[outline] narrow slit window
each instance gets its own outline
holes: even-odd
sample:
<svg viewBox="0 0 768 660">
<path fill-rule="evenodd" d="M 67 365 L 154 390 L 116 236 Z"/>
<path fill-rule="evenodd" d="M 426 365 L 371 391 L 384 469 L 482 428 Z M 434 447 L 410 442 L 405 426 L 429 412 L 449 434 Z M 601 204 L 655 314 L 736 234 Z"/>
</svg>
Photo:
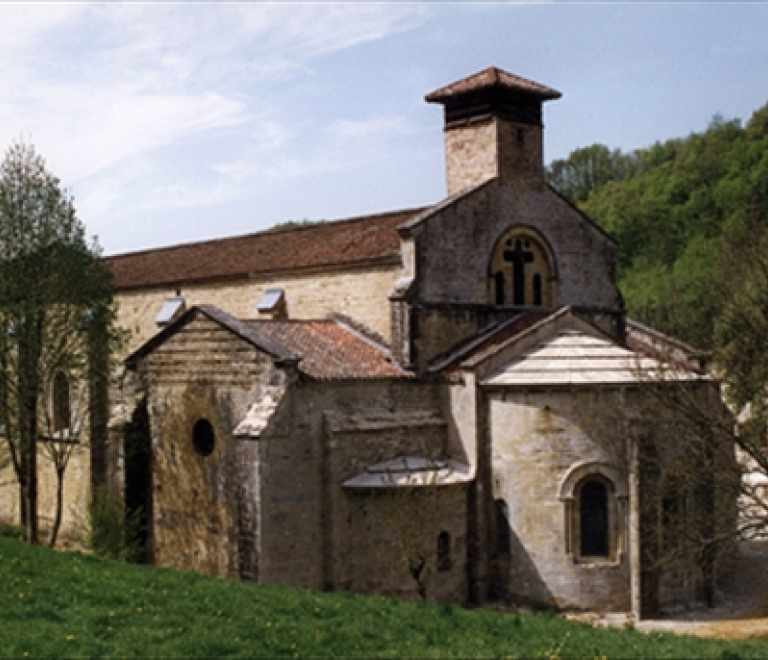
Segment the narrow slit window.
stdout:
<svg viewBox="0 0 768 660">
<path fill-rule="evenodd" d="M 536 273 L 533 278 L 533 304 L 536 306 L 540 306 L 543 304 L 542 287 L 542 278 L 540 273 Z"/>
<path fill-rule="evenodd" d="M 53 385 L 53 399 L 52 403 L 53 413 L 53 432 L 58 433 L 70 428 L 71 422 L 70 394 L 69 381 L 66 375 L 62 372 L 57 372 L 54 378 Z"/>
<path fill-rule="evenodd" d="M 504 272 L 497 272 L 494 277 L 495 296 L 495 304 L 499 305 L 503 305 L 505 302 Z"/>
<path fill-rule="evenodd" d="M 439 572 L 449 571 L 452 567 L 451 550 L 451 535 L 447 532 L 443 531 L 438 535 L 437 544 L 437 568 Z"/>
</svg>

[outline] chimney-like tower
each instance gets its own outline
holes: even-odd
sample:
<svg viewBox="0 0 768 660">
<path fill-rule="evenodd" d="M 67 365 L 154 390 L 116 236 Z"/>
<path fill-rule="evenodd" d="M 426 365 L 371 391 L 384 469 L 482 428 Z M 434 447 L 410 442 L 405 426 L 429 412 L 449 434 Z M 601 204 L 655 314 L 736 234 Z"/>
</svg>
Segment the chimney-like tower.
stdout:
<svg viewBox="0 0 768 660">
<path fill-rule="evenodd" d="M 541 178 L 543 168 L 543 141 L 542 108 L 543 102 L 560 98 L 561 94 L 556 90 L 491 67 L 480 72 L 432 92 L 425 97 L 425 101 L 444 104 L 447 193 L 451 195 L 486 179 L 498 176 L 503 183 L 514 177 Z"/>
</svg>

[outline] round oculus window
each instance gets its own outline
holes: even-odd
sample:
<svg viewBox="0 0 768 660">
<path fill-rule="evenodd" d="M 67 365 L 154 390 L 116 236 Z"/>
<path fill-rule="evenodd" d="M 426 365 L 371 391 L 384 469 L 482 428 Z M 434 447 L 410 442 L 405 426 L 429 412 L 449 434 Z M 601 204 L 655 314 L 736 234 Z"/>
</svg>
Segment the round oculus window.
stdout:
<svg viewBox="0 0 768 660">
<path fill-rule="evenodd" d="M 215 446 L 215 433 L 212 425 L 207 419 L 199 419 L 195 424 L 193 430 L 193 441 L 196 452 L 203 457 L 210 455 L 213 451 Z"/>
</svg>

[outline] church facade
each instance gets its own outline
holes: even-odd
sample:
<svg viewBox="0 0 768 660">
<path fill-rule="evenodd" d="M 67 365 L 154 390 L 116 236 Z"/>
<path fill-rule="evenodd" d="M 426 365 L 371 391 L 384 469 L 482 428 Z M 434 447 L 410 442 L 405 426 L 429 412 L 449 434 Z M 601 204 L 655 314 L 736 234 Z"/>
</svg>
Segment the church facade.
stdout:
<svg viewBox="0 0 768 660">
<path fill-rule="evenodd" d="M 615 279 L 615 241 L 545 183 L 543 172 L 543 104 L 561 96 L 553 89 L 492 67 L 427 95 L 426 101 L 443 105 L 448 197 L 433 206 L 110 257 L 115 277 L 121 324 L 132 336 L 123 374 L 115 391 L 101 480 L 121 484 L 128 506 L 146 515 L 148 558 L 158 564 L 257 581 L 475 603 L 497 600 L 568 609 L 649 613 L 702 600 L 712 579 L 692 555 L 677 558 L 673 567 L 652 565 L 643 528 L 660 524 L 642 512 L 641 500 L 652 498 L 648 474 L 632 449 L 660 415 L 647 375 L 661 371 L 660 346 L 675 352 L 682 380 L 710 396 L 702 355 L 627 318 Z M 686 511 L 698 525 L 710 514 L 700 498 L 687 498 Z"/>
</svg>

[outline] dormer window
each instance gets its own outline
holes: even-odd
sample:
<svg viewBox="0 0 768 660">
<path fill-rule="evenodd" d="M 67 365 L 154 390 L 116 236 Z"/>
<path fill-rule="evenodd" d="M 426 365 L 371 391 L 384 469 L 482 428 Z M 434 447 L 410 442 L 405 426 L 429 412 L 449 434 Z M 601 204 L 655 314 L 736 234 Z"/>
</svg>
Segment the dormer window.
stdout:
<svg viewBox="0 0 768 660">
<path fill-rule="evenodd" d="M 286 303 L 284 290 L 279 288 L 265 290 L 264 294 L 257 305 L 257 309 L 259 316 L 274 319 L 281 319 L 286 317 Z"/>
<path fill-rule="evenodd" d="M 166 300 L 155 319 L 155 324 L 162 328 L 167 325 L 180 316 L 186 310 L 185 299 L 180 297 L 174 297 Z"/>
</svg>

